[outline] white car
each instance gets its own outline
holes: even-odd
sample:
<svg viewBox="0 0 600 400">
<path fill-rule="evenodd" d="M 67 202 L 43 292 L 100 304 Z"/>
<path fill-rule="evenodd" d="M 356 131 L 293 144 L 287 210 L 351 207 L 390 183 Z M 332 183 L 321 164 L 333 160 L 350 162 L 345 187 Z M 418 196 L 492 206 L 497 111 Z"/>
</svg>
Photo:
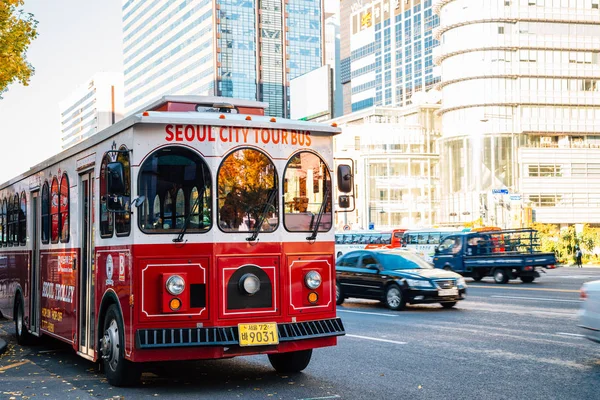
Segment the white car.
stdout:
<svg viewBox="0 0 600 400">
<path fill-rule="evenodd" d="M 579 314 L 580 327 L 585 329 L 585 334 L 588 339 L 600 343 L 600 280 L 593 281 L 584 283 L 580 291 L 580 297 L 583 301 Z"/>
</svg>

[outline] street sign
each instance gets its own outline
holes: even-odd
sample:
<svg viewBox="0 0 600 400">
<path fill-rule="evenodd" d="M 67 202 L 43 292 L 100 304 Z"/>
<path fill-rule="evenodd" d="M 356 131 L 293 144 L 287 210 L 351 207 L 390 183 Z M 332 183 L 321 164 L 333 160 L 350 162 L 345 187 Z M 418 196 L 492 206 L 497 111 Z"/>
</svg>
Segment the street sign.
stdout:
<svg viewBox="0 0 600 400">
<path fill-rule="evenodd" d="M 343 228 L 344 231 L 347 231 L 351 229 L 350 225 L 344 225 Z"/>
<path fill-rule="evenodd" d="M 510 195 L 510 200 L 513 201 L 520 201 L 521 199 L 521 195 L 516 195 L 512 194 L 514 195 Z"/>
<path fill-rule="evenodd" d="M 505 195 L 509 194 L 509 193 L 508 189 L 504 188 L 500 188 L 502 189 L 492 189 L 492 194 L 501 194 Z"/>
</svg>

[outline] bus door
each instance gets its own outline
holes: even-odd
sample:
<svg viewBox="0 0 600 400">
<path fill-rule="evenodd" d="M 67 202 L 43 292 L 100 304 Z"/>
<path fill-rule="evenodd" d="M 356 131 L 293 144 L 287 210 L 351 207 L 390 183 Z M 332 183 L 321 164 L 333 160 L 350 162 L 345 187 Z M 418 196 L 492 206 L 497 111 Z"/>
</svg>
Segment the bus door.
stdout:
<svg viewBox="0 0 600 400">
<path fill-rule="evenodd" d="M 40 212 L 41 208 L 40 203 L 39 191 L 31 192 L 32 206 L 32 258 L 30 288 L 30 332 L 39 337 L 40 304 L 41 288 L 40 281 L 40 243 L 41 241 L 39 225 L 41 220 Z"/>
<path fill-rule="evenodd" d="M 81 175 L 79 184 L 80 192 L 80 202 L 81 206 L 79 210 L 81 252 L 80 257 L 79 279 L 78 286 L 78 323 L 79 353 L 84 356 L 94 357 L 94 323 L 95 319 L 94 300 L 94 294 L 95 284 L 93 250 L 94 241 L 93 232 L 93 223 L 94 175 L 92 171 Z"/>
</svg>

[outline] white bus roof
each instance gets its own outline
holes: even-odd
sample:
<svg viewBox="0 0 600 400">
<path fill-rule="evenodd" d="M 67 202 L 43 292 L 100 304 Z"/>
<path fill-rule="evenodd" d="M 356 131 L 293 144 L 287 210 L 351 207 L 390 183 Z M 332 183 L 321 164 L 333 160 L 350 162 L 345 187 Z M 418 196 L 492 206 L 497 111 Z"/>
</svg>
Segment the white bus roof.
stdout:
<svg viewBox="0 0 600 400">
<path fill-rule="evenodd" d="M 185 124 L 240 127 L 249 126 L 260 128 L 269 128 L 310 131 L 311 134 L 333 136 L 341 133 L 341 129 L 336 126 L 327 125 L 322 123 L 276 118 L 268 116 L 214 112 L 182 111 L 146 111 L 158 108 L 165 103 L 210 104 L 219 104 L 226 103 L 241 107 L 256 108 L 266 108 L 263 102 L 234 99 L 224 97 L 206 96 L 164 96 L 138 111 L 81 142 L 47 159 L 32 167 L 27 171 L 0 185 L 1 190 L 61 161 L 84 151 L 100 143 L 137 124 Z M 245 120 L 249 116 L 252 120 Z"/>
</svg>

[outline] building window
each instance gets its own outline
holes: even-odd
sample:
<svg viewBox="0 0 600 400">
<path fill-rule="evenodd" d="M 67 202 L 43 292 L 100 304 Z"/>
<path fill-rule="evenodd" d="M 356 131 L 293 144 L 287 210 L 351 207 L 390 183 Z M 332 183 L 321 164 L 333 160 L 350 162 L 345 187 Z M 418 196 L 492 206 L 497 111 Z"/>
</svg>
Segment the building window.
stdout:
<svg viewBox="0 0 600 400">
<path fill-rule="evenodd" d="M 498 34 L 504 34 L 504 26 L 499 26 L 498 29 Z"/>
<path fill-rule="evenodd" d="M 1 201 L 0 214 L 0 246 L 6 246 L 6 242 L 7 222 L 7 215 L 6 200 Z"/>
</svg>

